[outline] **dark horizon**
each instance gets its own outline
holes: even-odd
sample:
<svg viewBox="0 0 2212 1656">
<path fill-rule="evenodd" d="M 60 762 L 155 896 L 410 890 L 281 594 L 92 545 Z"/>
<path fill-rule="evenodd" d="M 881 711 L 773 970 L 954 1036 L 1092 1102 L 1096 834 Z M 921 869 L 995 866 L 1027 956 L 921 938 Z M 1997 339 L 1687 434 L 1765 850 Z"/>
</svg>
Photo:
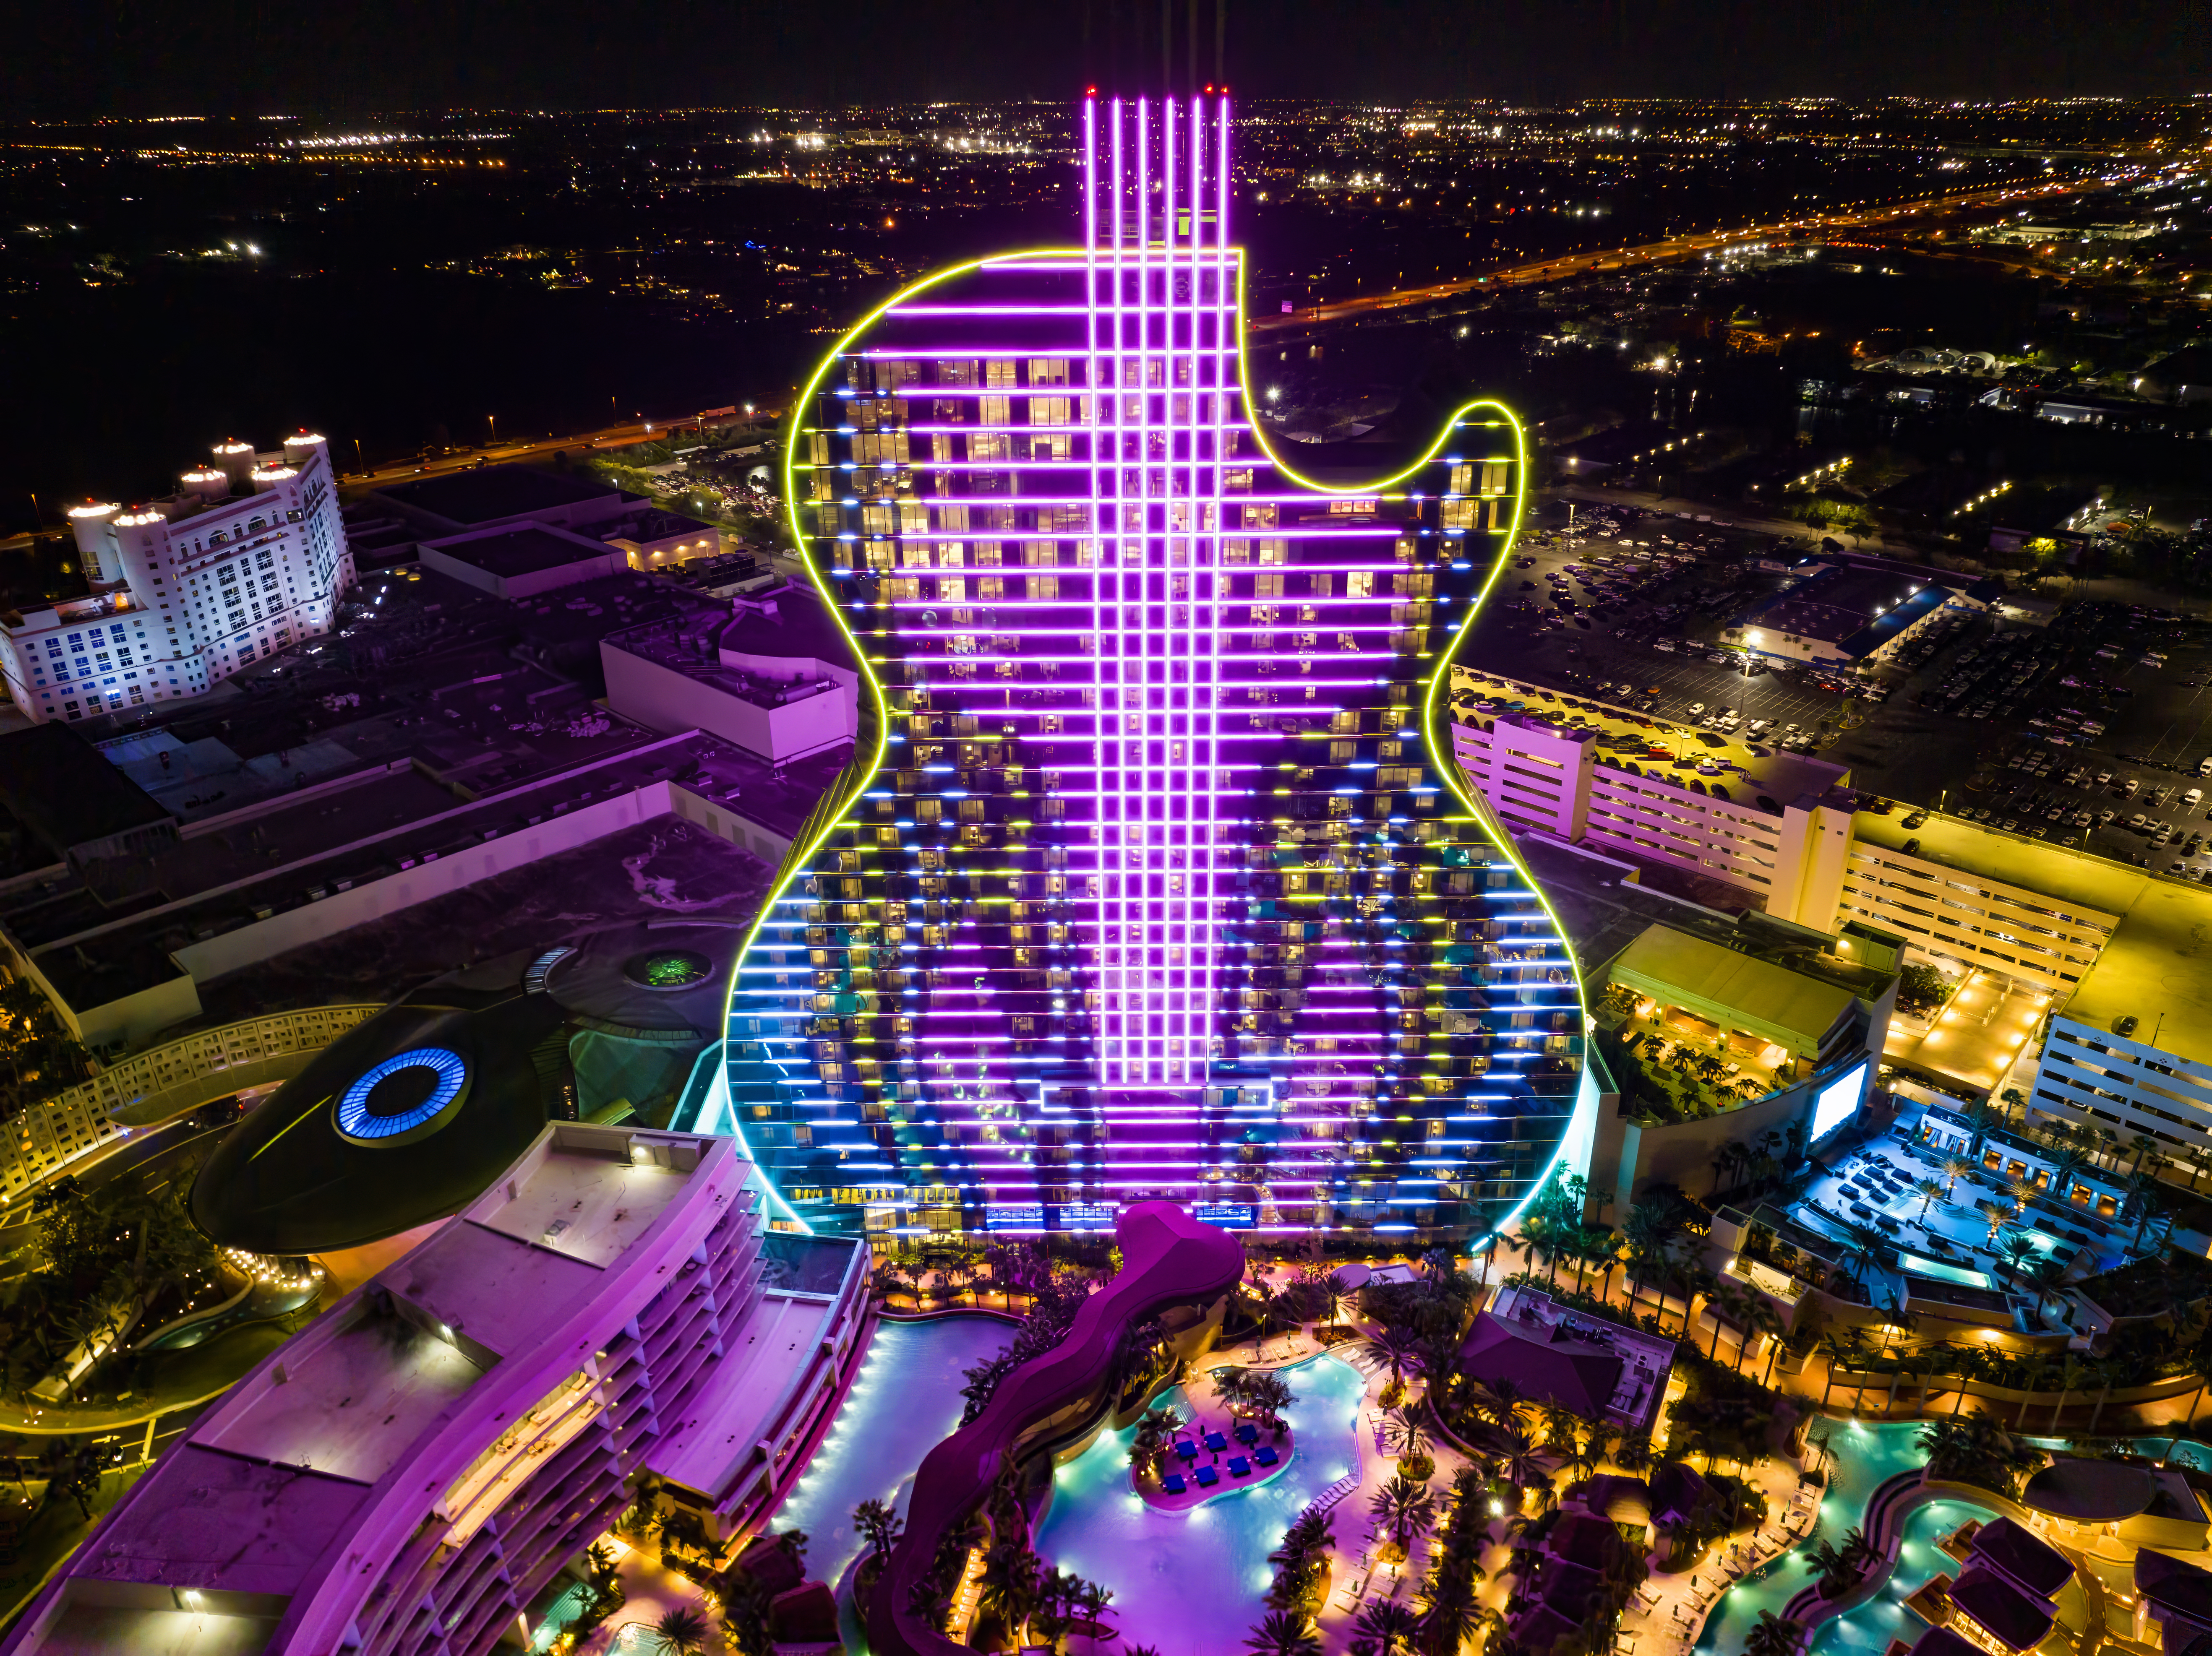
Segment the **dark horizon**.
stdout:
<svg viewBox="0 0 2212 1656">
<path fill-rule="evenodd" d="M 343 117 L 380 111 L 665 109 L 1076 97 L 1087 80 L 1135 92 L 1160 83 L 1162 9 L 1087 0 L 1049 12 L 997 0 L 949 7 L 920 34 L 911 7 L 857 0 L 832 12 L 678 3 L 634 15 L 562 1 L 273 8 L 264 0 L 211 0 L 183 12 L 143 12 L 110 0 L 67 7 L 18 3 L 11 15 L 0 90 L 20 116 L 47 120 L 178 114 Z M 1734 0 L 1526 5 L 1483 13 L 1442 0 L 1352 7 L 1338 0 L 1230 1 L 1219 65 L 1228 84 L 1247 97 L 1373 99 L 1496 98 L 1549 103 L 1585 97 L 1966 99 L 2212 96 L 2212 8 L 2130 0 L 1871 1 L 1771 8 Z M 1216 5 L 1200 0 L 1193 42 L 1189 0 L 1175 0 L 1170 74 L 1215 80 Z"/>
</svg>

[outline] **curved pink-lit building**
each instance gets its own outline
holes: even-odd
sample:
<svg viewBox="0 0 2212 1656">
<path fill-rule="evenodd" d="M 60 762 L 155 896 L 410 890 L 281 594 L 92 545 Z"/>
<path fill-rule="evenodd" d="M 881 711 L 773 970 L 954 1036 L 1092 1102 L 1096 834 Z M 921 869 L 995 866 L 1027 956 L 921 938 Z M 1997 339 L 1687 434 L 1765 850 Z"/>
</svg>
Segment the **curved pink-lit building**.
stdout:
<svg viewBox="0 0 2212 1656">
<path fill-rule="evenodd" d="M 782 1498 L 850 1381 L 866 1334 L 866 1250 L 854 1243 L 766 1231 L 752 1171 L 730 1139 L 556 1123 L 480 1198 L 282 1347 L 201 1418 L 102 1520 L 0 1645 L 4 1656 L 158 1652 L 177 1655 L 453 1656 L 490 1648 L 564 1562 L 605 1531 L 647 1472 L 724 1537 L 755 1526 Z"/>
</svg>

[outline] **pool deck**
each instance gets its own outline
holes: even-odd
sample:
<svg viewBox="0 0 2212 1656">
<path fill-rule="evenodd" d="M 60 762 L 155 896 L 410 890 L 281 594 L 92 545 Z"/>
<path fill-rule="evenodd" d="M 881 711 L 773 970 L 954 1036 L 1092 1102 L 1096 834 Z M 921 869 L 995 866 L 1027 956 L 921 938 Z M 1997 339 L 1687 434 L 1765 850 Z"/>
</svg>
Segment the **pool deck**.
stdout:
<svg viewBox="0 0 2212 1656">
<path fill-rule="evenodd" d="M 1691 1569 L 1673 1574 L 1654 1572 L 1622 1612 L 1616 1648 L 1627 1649 L 1632 1635 L 1636 1656 L 1686 1656 L 1702 1634 L 1706 1618 L 1723 1594 L 1737 1581 L 1801 1544 L 1817 1524 L 1823 1489 L 1800 1483 L 1800 1465 L 1794 1460 L 1771 1456 L 1748 1469 L 1751 1481 L 1768 1497 L 1769 1517 L 1757 1532 L 1728 1537 L 1712 1545 Z"/>
</svg>

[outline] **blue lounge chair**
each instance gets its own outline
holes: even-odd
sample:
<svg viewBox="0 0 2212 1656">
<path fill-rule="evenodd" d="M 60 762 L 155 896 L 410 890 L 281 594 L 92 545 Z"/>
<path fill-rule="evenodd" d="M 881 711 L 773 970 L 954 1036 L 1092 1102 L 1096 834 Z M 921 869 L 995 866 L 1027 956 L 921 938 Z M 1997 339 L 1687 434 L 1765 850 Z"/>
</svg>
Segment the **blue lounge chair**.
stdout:
<svg viewBox="0 0 2212 1656">
<path fill-rule="evenodd" d="M 1218 1453 L 1225 1450 L 1228 1446 L 1228 1440 L 1218 1431 L 1209 1431 L 1205 1435 L 1204 1441 L 1205 1446 L 1209 1452 Z"/>
<path fill-rule="evenodd" d="M 1256 1449 L 1253 1457 L 1257 1465 L 1263 1467 L 1273 1466 L 1278 1463 L 1279 1457 L 1276 1450 L 1271 1446 L 1262 1445 Z"/>
<path fill-rule="evenodd" d="M 1186 1492 L 1188 1485 L 1181 1473 L 1169 1473 L 1163 1481 L 1163 1487 L 1166 1494 L 1172 1495 L 1179 1495 Z"/>
<path fill-rule="evenodd" d="M 1209 1487 L 1219 1482 L 1219 1474 L 1214 1467 L 1210 1465 L 1195 1469 L 1195 1482 L 1202 1488 Z"/>
<path fill-rule="evenodd" d="M 1251 1422 L 1240 1422 L 1235 1429 L 1234 1435 L 1237 1441 L 1249 1447 L 1255 1443 L 1258 1436 L 1258 1427 Z"/>
<path fill-rule="evenodd" d="M 1242 1477 L 1250 1475 L 1251 1464 L 1244 1456 L 1234 1456 L 1227 1462 L 1227 1469 L 1232 1477 Z"/>
<path fill-rule="evenodd" d="M 1187 1462 L 1194 1459 L 1198 1448 L 1194 1441 L 1187 1439 L 1178 1441 L 1176 1446 L 1176 1454 Z"/>
</svg>

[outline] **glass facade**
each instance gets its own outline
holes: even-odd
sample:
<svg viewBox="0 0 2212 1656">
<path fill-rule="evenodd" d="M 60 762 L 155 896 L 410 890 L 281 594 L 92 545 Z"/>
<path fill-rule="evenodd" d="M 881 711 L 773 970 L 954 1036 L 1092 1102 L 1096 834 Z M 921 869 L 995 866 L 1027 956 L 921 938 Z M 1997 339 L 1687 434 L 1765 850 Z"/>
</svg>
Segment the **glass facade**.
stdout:
<svg viewBox="0 0 2212 1656">
<path fill-rule="evenodd" d="M 1475 403 L 1447 419 L 1425 454 L 1363 464 L 1352 444 L 1279 457 L 1248 415 L 1224 100 L 1085 105 L 1082 245 L 986 259 L 918 282 L 855 330 L 823 364 L 797 409 L 786 482 L 800 545 L 867 665 L 860 763 L 802 843 L 739 962 L 726 1034 L 731 1106 L 751 1150 L 805 1222 L 823 1229 L 1107 1231 L 1121 1202 L 1160 1196 L 1236 1228 L 1462 1238 L 1490 1228 L 1533 1191 L 1559 1153 L 1581 1080 L 1583 1020 L 1571 961 L 1546 907 L 1454 773 L 1437 687 L 1465 622 L 1509 555 L 1527 483 L 1521 431 L 1502 406 Z"/>
</svg>

